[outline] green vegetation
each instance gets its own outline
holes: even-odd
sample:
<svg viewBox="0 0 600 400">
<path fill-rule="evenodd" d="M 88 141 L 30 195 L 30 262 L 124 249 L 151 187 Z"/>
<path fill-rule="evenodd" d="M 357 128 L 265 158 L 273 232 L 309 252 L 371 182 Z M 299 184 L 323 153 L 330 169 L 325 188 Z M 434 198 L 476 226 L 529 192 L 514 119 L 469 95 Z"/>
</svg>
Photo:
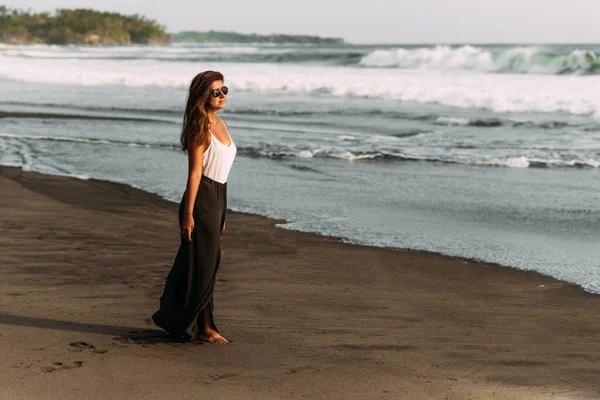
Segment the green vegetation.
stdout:
<svg viewBox="0 0 600 400">
<path fill-rule="evenodd" d="M 107 44 L 113 45 L 132 44 L 170 43 L 171 39 L 170 35 L 165 32 L 165 28 L 159 25 L 154 21 L 139 15 L 126 16 L 115 13 L 100 12 L 87 9 L 57 9 L 53 15 L 47 12 L 37 14 L 19 10 L 10 9 L 5 6 L 0 6 L 0 42 L 19 44 Z"/>
<path fill-rule="evenodd" d="M 277 34 L 269 35 L 243 34 L 232 32 L 225 32 L 211 31 L 205 32 L 187 31 L 171 35 L 174 42 L 207 43 L 284 43 L 307 44 L 344 44 L 343 39 L 337 38 L 324 38 L 316 36 L 298 35 L 289 35 Z"/>
<path fill-rule="evenodd" d="M 216 31 L 202 32 L 190 31 L 169 35 L 161 25 L 140 15 L 127 16 L 116 13 L 101 12 L 88 9 L 58 9 L 52 14 L 48 12 L 36 13 L 14 9 L 0 5 L 0 42 L 18 44 L 96 44 L 115 45 L 138 44 L 160 44 L 174 42 L 203 43 L 276 43 L 313 44 L 324 45 L 345 43 L 341 38 L 324 38 L 317 36 L 275 34 L 271 35 L 243 34 L 232 32 L 220 32 Z"/>
</svg>

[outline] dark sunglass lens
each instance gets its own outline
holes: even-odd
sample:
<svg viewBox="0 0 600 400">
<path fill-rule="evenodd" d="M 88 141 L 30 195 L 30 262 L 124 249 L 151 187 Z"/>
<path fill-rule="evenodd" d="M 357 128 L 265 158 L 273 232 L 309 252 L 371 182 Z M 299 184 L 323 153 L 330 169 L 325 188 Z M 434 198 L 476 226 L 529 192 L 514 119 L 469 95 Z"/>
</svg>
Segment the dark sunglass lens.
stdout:
<svg viewBox="0 0 600 400">
<path fill-rule="evenodd" d="M 211 91 L 212 96 L 215 97 L 219 97 L 221 92 L 220 91 L 219 89 L 215 89 Z"/>
<path fill-rule="evenodd" d="M 228 87 L 224 86 L 221 89 L 222 93 L 225 95 L 229 94 L 228 93 Z"/>
</svg>

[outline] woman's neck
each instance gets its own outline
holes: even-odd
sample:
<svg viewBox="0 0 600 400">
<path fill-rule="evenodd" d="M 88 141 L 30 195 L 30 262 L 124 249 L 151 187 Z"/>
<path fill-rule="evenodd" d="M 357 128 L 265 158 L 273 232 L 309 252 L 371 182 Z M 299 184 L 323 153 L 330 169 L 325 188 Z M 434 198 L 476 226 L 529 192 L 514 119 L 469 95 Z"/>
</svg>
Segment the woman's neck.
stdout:
<svg viewBox="0 0 600 400">
<path fill-rule="evenodd" d="M 219 118 L 218 120 L 217 113 L 215 112 L 209 112 L 208 111 L 207 116 L 211 124 L 215 124 L 218 123 Z"/>
</svg>

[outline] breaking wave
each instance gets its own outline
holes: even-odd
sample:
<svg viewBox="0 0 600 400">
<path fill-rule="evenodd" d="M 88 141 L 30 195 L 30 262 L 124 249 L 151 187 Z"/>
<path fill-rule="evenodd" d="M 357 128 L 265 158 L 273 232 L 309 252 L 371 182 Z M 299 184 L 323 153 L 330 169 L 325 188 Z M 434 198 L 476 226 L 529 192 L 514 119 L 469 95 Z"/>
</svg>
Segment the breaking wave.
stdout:
<svg viewBox="0 0 600 400">
<path fill-rule="evenodd" d="M 590 50 L 576 49 L 565 54 L 555 53 L 532 47 L 518 47 L 501 50 L 496 50 L 470 46 L 455 47 L 438 45 L 434 47 L 427 47 L 412 49 L 400 48 L 385 50 L 376 50 L 368 54 L 361 59 L 359 64 L 366 67 L 404 68 L 409 69 L 448 69 L 479 70 L 485 72 L 504 72 L 534 74 L 554 74 L 558 75 L 569 74 L 600 74 L 600 54 Z"/>
<path fill-rule="evenodd" d="M 99 47 L 34 45 L 30 46 L 0 44 L 0 56 L 15 59 L 90 61 L 150 61 L 196 63 L 200 62 L 219 63 L 253 63 L 331 65 L 376 68 L 426 69 L 447 70 L 476 70 L 495 73 L 550 74 L 562 75 L 567 74 L 581 75 L 600 74 L 600 47 L 591 45 L 571 46 L 473 46 L 469 45 L 457 46 L 442 45 L 428 46 L 401 46 L 393 47 L 352 45 L 319 47 L 315 46 L 274 46 L 235 44 L 222 45 L 206 44 L 155 46 L 103 46 Z"/>
</svg>

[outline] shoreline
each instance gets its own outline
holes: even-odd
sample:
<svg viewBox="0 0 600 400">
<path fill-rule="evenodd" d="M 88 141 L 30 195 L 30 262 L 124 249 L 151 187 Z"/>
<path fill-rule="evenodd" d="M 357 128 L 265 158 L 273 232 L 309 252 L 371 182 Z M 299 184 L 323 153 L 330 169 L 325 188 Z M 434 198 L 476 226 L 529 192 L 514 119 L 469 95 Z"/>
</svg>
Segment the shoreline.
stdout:
<svg viewBox="0 0 600 400">
<path fill-rule="evenodd" d="M 290 221 L 269 216 L 257 213 L 241 212 L 228 209 L 228 213 L 234 213 L 242 215 L 262 217 L 272 221 L 275 228 L 289 231 L 316 235 L 316 236 L 353 246 L 359 246 L 368 248 L 402 252 L 413 252 L 431 256 L 437 256 L 448 257 L 455 260 L 464 262 L 484 264 L 491 267 L 500 268 L 506 268 L 517 271 L 534 273 L 542 277 L 549 278 L 558 282 L 578 288 L 584 292 L 595 296 L 600 295 L 600 292 L 595 292 L 585 289 L 582 285 L 578 283 L 560 279 L 550 275 L 531 269 L 524 269 L 510 265 L 506 265 L 481 259 L 475 258 L 464 257 L 438 252 L 418 249 L 383 246 L 379 246 L 366 243 L 357 242 L 345 237 L 330 235 L 325 235 L 318 232 L 290 229 L 280 226 L 290 223 Z M 151 195 L 156 196 L 162 200 L 172 204 L 177 207 L 179 203 L 162 196 L 157 193 L 148 191 L 142 188 L 125 183 L 84 176 L 53 174 L 44 173 L 36 171 L 24 171 L 22 167 L 5 165 L 0 164 L 0 169 L 5 168 L 15 168 L 27 173 L 31 172 L 46 175 L 59 176 L 61 177 L 102 182 L 119 185 L 141 191 Z"/>
<path fill-rule="evenodd" d="M 215 295 L 215 319 L 221 333 L 234 341 L 229 346 L 171 343 L 150 321 L 179 242 L 176 213 L 177 204 L 125 184 L 27 172 L 17 167 L 0 167 L 1 206 L 0 311 L 0 373 L 5 387 L 0 399 L 196 398 L 199 391 L 213 398 L 279 399 L 286 398 L 362 399 L 366 398 L 441 399 L 572 399 L 600 397 L 600 342 L 600 298 L 577 287 L 534 272 L 494 266 L 427 252 L 394 250 L 346 243 L 334 238 L 274 227 L 276 219 L 230 211 L 223 239 L 223 267 L 219 273 Z"/>
</svg>

